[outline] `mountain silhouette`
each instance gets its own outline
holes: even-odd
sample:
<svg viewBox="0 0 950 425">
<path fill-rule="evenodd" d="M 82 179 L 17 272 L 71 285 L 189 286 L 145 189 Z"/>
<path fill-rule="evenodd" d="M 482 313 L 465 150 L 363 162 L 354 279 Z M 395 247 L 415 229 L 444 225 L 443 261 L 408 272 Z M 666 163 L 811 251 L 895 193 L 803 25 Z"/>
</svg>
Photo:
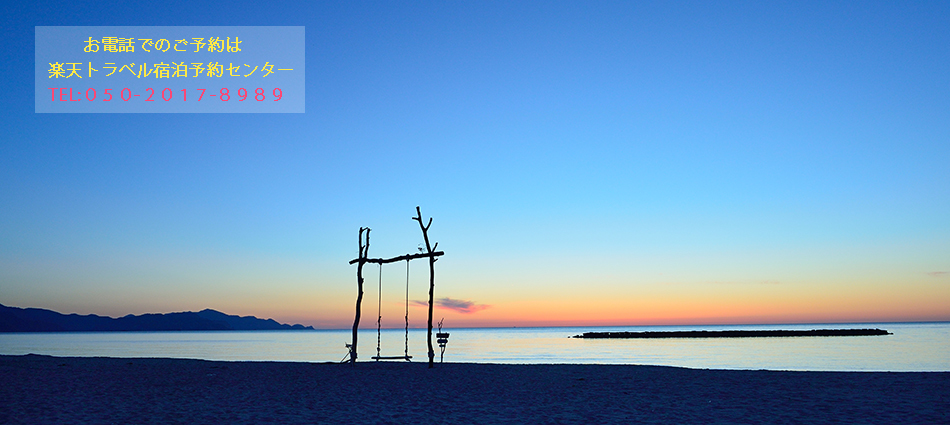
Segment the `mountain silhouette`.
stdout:
<svg viewBox="0 0 950 425">
<path fill-rule="evenodd" d="M 114 331 L 195 331 L 218 330 L 314 330 L 311 326 L 281 324 L 272 319 L 261 319 L 251 316 L 243 316 L 230 315 L 211 309 L 206 309 L 199 312 L 182 312 L 162 314 L 127 315 L 117 318 L 94 315 L 62 314 L 48 309 L 10 307 L 0 304 L 0 332 L 91 332 Z"/>
</svg>

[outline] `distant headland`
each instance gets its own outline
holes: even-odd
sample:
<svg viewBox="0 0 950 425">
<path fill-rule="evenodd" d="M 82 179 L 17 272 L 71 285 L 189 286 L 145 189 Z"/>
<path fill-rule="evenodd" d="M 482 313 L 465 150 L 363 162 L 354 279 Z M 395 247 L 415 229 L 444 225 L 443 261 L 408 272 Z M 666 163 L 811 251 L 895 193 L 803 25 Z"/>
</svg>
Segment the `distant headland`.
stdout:
<svg viewBox="0 0 950 425">
<path fill-rule="evenodd" d="M 48 309 L 10 307 L 0 304 L 0 332 L 80 332 L 149 331 L 270 330 L 315 330 L 312 326 L 282 324 L 272 319 L 261 319 L 251 316 L 228 315 L 219 311 L 208 309 L 197 312 L 181 312 L 162 314 L 129 315 L 117 318 L 94 315 L 62 314 Z"/>
</svg>

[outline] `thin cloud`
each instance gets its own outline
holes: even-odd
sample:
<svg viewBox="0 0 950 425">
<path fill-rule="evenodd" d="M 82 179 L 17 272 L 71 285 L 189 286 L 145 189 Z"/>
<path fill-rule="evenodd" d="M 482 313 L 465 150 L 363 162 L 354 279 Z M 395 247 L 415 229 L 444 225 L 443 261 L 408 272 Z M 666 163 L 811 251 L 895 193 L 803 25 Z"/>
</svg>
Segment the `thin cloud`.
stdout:
<svg viewBox="0 0 950 425">
<path fill-rule="evenodd" d="M 949 274 L 950 274 L 950 272 L 944 271 L 933 271 L 935 272 L 931 272 L 925 273 L 928 275 L 932 277 L 943 277 Z"/>
<path fill-rule="evenodd" d="M 464 314 L 471 314 L 491 307 L 490 305 L 482 304 L 477 304 L 473 301 L 465 300 L 458 300 L 445 297 L 443 298 L 435 299 L 435 307 L 441 309 L 449 310 Z M 425 301 L 413 300 L 409 303 L 414 306 L 423 307 L 427 307 L 428 303 Z"/>
<path fill-rule="evenodd" d="M 761 280 L 759 281 L 706 281 L 705 283 L 709 284 L 732 285 L 757 284 L 764 285 L 777 285 L 782 283 L 777 280 Z"/>
<path fill-rule="evenodd" d="M 723 285 L 747 285 L 751 284 L 768 285 L 779 285 L 783 283 L 778 280 L 770 280 L 748 281 L 727 281 L 717 280 L 715 281 L 689 282 L 684 282 L 670 281 L 660 282 L 661 285 L 669 286 L 670 285 L 693 284 Z"/>
</svg>

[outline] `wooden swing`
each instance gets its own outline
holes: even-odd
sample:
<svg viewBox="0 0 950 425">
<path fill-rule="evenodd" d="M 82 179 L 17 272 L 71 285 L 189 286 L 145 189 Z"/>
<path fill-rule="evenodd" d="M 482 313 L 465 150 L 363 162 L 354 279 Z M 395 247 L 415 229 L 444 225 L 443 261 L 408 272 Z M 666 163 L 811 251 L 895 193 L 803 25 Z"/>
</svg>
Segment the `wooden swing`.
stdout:
<svg viewBox="0 0 950 425">
<path fill-rule="evenodd" d="M 409 261 L 407 258 L 406 263 L 406 287 L 405 310 L 405 351 L 403 356 L 381 356 L 381 287 L 382 263 L 379 264 L 378 303 L 377 337 L 377 356 L 370 357 L 376 361 L 383 360 L 396 360 L 403 359 L 410 362 L 412 357 L 408 353 L 408 312 L 409 276 Z"/>
</svg>

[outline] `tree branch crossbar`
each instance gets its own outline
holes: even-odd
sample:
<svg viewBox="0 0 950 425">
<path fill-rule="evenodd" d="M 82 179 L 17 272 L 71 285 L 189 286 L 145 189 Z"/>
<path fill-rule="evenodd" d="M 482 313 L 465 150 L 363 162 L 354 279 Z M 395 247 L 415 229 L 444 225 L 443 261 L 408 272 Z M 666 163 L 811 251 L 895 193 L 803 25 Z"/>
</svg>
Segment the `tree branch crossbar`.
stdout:
<svg viewBox="0 0 950 425">
<path fill-rule="evenodd" d="M 426 253 L 408 254 L 396 257 L 386 259 L 378 258 L 359 258 L 349 261 L 349 264 L 355 264 L 359 262 L 379 264 L 385 264 L 407 260 L 420 259 L 418 258 L 436 257 L 444 255 L 443 250 L 430 253 Z"/>
</svg>

